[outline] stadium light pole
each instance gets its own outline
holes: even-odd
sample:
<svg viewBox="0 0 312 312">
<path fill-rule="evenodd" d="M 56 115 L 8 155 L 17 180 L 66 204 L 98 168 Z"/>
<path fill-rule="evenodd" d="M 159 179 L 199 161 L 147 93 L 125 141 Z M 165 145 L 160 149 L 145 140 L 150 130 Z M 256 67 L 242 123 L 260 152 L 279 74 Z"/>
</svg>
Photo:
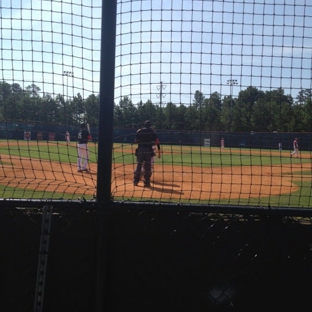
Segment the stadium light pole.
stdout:
<svg viewBox="0 0 312 312">
<path fill-rule="evenodd" d="M 70 71 L 63 71 L 63 76 L 66 76 L 67 77 L 66 84 L 67 89 L 66 94 L 66 99 L 68 102 L 68 77 L 74 77 L 74 72 Z M 67 124 L 67 120 L 66 107 L 65 110 L 65 127 Z"/>
<path fill-rule="evenodd" d="M 232 116 L 233 100 L 233 85 L 237 85 L 238 83 L 239 82 L 235 79 L 229 79 L 228 81 L 227 79 L 227 84 L 230 85 L 230 94 L 231 100 L 230 104 L 231 102 L 230 109 L 231 124 L 230 126 L 232 131 Z"/>
<path fill-rule="evenodd" d="M 157 89 L 161 92 L 160 93 L 159 95 L 155 95 L 159 98 L 160 98 L 160 106 L 159 123 L 159 127 L 162 128 L 162 107 L 163 101 L 162 103 L 162 98 L 163 98 L 167 95 L 163 95 L 163 90 L 167 89 L 166 88 L 166 84 L 165 86 L 162 81 L 160 81 L 160 85 L 157 85 Z"/>
<path fill-rule="evenodd" d="M 229 79 L 228 81 L 227 79 L 227 84 L 230 85 L 230 89 L 231 103 L 232 101 L 233 89 L 233 85 L 237 85 L 238 83 L 239 82 L 235 79 Z"/>
</svg>

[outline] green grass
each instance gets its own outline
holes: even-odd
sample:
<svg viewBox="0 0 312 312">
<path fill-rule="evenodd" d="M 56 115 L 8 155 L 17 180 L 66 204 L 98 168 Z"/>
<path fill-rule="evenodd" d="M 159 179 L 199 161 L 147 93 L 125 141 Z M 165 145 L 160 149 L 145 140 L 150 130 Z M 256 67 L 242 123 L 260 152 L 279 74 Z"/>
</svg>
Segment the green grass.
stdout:
<svg viewBox="0 0 312 312">
<path fill-rule="evenodd" d="M 292 163 L 311 163 L 311 158 L 289 158 L 290 151 L 284 151 L 280 153 L 276 150 L 245 149 L 235 148 L 226 148 L 221 151 L 220 148 L 214 147 L 182 146 L 169 146 L 163 145 L 163 150 L 162 159 L 158 161 L 165 165 L 209 167 L 252 166 L 265 166 L 280 165 Z M 30 141 L 30 144 L 23 141 L 1 141 L 6 144 L 0 146 L 0 155 L 8 155 L 68 163 L 76 163 L 77 159 L 77 150 L 76 145 L 73 141 L 69 146 L 64 142 L 44 142 Z M 298 176 L 311 175 L 311 171 L 297 171 L 288 173 L 297 177 L 293 177 L 293 181 L 299 188 L 295 193 L 277 196 L 264 197 L 243 199 L 218 201 L 210 201 L 209 204 L 220 204 L 278 206 L 312 207 L 311 191 L 312 183 L 310 182 L 298 180 Z M 69 194 L 35 191 L 16 188 L 11 188 L 0 184 L 0 193 L 5 194 L 5 198 L 32 198 L 75 199 L 73 194 Z M 112 163 L 119 164 L 133 164 L 136 160 L 133 153 L 136 146 L 131 144 L 120 144 L 114 144 Z M 89 143 L 90 162 L 97 163 L 97 144 Z M 179 199 L 179 202 L 195 203 L 199 203 L 197 199 L 191 200 L 185 200 Z M 301 152 L 302 155 L 306 154 L 310 156 L 309 152 Z M 0 159 L 0 163 L 4 164 L 8 163 Z"/>
<path fill-rule="evenodd" d="M 28 144 L 22 141 L 23 144 L 16 145 L 16 140 L 14 145 L 14 142 L 6 146 L 0 146 L 0 154 L 4 154 L 14 156 L 23 157 L 53 161 L 62 162 L 73 163 L 77 163 L 77 149 L 75 143 L 71 143 L 70 145 L 66 145 L 66 143 L 53 141 L 54 142 L 41 142 L 38 144 L 32 141 Z M 89 146 L 90 161 L 95 162 L 97 158 L 97 146 L 91 143 Z M 4 142 L 0 140 L 0 143 Z"/>
<path fill-rule="evenodd" d="M 269 206 L 296 207 L 312 207 L 312 183 L 310 182 L 293 181 L 299 188 L 297 191 L 290 194 L 284 194 L 280 195 L 261 198 L 251 198 L 247 200 L 243 199 L 239 200 L 239 204 L 258 205 Z"/>
<path fill-rule="evenodd" d="M 179 165 L 203 167 L 250 166 L 257 166 L 274 165 L 289 164 L 290 162 L 307 163 L 311 161 L 310 159 L 300 158 L 302 159 L 290 158 L 287 151 L 282 154 L 273 155 L 271 152 L 276 153 L 276 150 L 244 149 L 233 148 L 229 149 L 224 149 L 221 153 L 219 148 L 199 147 L 191 147 L 163 146 L 162 164 L 169 165 Z M 123 145 L 121 149 L 119 144 L 114 150 L 113 155 L 113 160 L 115 163 L 119 163 L 129 164 L 134 162 L 134 156 L 131 152 L 131 145 Z M 302 154 L 308 154 L 308 152 L 302 152 Z"/>
<path fill-rule="evenodd" d="M 76 196 L 72 194 L 63 193 L 59 193 L 43 191 L 36 191 L 28 189 L 23 189 L 16 187 L 11 187 L 4 185 L 0 185 L 0 193 L 5 194 L 4 198 L 27 199 L 55 199 L 53 200 L 62 199 L 67 200 L 72 199 L 76 199 L 80 196 Z"/>
<path fill-rule="evenodd" d="M 221 153 L 219 148 L 202 147 L 192 146 L 187 147 L 173 146 L 163 146 L 162 164 L 205 167 L 228 166 L 254 166 L 275 165 L 286 164 L 292 162 L 297 162 L 306 163 L 312 160 L 303 158 L 298 159 L 289 157 L 287 150 L 282 156 L 269 154 L 277 150 L 244 149 L 232 148 L 224 149 Z M 53 161 L 71 163 L 76 163 L 77 159 L 77 149 L 75 143 L 66 146 L 66 143 L 53 141 L 54 142 L 41 142 L 38 144 L 20 145 L 16 146 L 12 144 L 6 147 L 0 146 L 0 153 L 14 156 Z M 131 164 L 136 160 L 132 151 L 135 147 L 130 144 L 115 144 L 113 152 L 113 163 Z M 97 145 L 92 143 L 89 146 L 90 162 L 97 162 Z M 302 154 L 308 154 L 308 152 L 302 152 Z"/>
</svg>

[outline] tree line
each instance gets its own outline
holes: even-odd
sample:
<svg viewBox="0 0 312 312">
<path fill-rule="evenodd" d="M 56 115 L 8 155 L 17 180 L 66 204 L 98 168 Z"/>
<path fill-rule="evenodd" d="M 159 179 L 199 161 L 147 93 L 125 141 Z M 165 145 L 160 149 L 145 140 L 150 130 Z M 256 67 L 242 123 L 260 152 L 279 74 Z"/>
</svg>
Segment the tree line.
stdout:
<svg viewBox="0 0 312 312">
<path fill-rule="evenodd" d="M 123 97 L 114 105 L 114 128 L 140 128 L 145 120 L 150 119 L 157 129 L 180 130 L 213 131 L 241 131 L 270 132 L 274 131 L 283 132 L 312 132 L 312 89 L 304 89 L 299 91 L 295 99 L 290 95 L 286 95 L 282 88 L 266 91 L 251 86 L 239 92 L 236 98 L 229 95 L 222 97 L 220 93 L 215 92 L 206 97 L 202 91 L 196 90 L 193 100 L 189 105 L 169 102 L 165 104 L 153 103 L 150 99 L 145 102 L 133 103 L 128 95 Z M 21 121 L 31 123 L 56 124 L 71 126 L 76 126 L 82 122 L 87 121 L 93 127 L 99 127 L 99 106 L 100 100 L 99 95 L 91 94 L 84 100 L 79 92 L 75 97 L 66 99 L 61 93 L 54 97 L 47 93 L 40 97 L 40 88 L 33 84 L 23 89 L 17 83 L 9 84 L 5 82 L 0 82 L 0 119 L 15 122 Z"/>
<path fill-rule="evenodd" d="M 18 83 L 10 84 L 4 82 L 0 82 L 0 120 L 4 120 L 12 122 L 21 122 L 47 124 L 54 124 L 70 126 L 76 126 L 87 120 L 90 126 L 97 127 L 99 118 L 99 97 L 93 94 L 89 95 L 86 99 L 83 99 L 80 93 L 70 99 L 66 99 L 64 95 L 59 94 L 54 97 L 48 93 L 44 93 L 40 97 L 40 88 L 34 84 L 30 85 L 23 90 Z"/>
</svg>

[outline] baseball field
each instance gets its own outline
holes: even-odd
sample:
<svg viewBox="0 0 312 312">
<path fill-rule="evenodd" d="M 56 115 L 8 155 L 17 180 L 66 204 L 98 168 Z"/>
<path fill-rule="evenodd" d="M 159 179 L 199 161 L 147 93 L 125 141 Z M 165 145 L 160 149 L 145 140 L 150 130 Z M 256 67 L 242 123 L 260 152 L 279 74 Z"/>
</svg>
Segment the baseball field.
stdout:
<svg viewBox="0 0 312 312">
<path fill-rule="evenodd" d="M 301 151 L 298 158 L 290 158 L 290 151 L 268 150 L 241 148 L 228 148 L 172 145 L 163 145 L 162 157 L 156 159 L 150 188 L 145 188 L 142 181 L 138 186 L 132 186 L 133 174 L 136 164 L 134 153 L 135 146 L 130 144 L 114 144 L 112 153 L 111 190 L 112 197 L 116 200 L 194 203 L 201 203 L 268 206 L 312 207 L 311 192 L 311 153 L 307 151 Z M 75 142 L 70 143 L 51 141 L 27 141 L 1 140 L 0 145 L 0 198 L 45 199 L 76 199 L 80 198 L 91 199 L 96 196 L 97 180 L 97 144 L 89 143 L 89 172 L 77 172 L 77 152 Z"/>
</svg>

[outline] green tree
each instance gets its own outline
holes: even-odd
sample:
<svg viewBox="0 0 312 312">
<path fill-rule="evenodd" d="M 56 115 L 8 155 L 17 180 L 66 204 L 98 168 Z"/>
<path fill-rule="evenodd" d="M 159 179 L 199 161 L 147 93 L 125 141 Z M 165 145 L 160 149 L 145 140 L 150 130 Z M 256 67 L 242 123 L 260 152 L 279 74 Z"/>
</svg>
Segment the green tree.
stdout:
<svg viewBox="0 0 312 312">
<path fill-rule="evenodd" d="M 15 92 L 17 92 L 22 95 L 23 103 L 23 115 L 25 120 L 32 122 L 37 122 L 41 121 L 39 112 L 41 107 L 42 99 L 39 94 L 40 90 L 40 88 L 34 84 L 33 84 L 26 87 L 26 91 L 24 92 L 21 88 L 17 87 Z"/>
<path fill-rule="evenodd" d="M 44 93 L 43 96 L 42 101 L 40 101 L 40 105 L 38 114 L 39 116 L 39 120 L 43 123 L 51 123 L 55 124 L 57 120 L 61 120 L 59 119 L 61 118 L 59 109 L 55 99 L 48 93 Z"/>
<path fill-rule="evenodd" d="M 59 118 L 57 119 L 56 120 L 58 124 L 62 124 L 66 126 L 67 125 L 68 117 L 68 104 L 65 100 L 64 96 L 60 94 L 59 93 L 56 97 L 56 102 L 58 110 L 57 116 L 58 114 Z"/>
<path fill-rule="evenodd" d="M 113 118 L 113 123 L 115 127 L 122 127 L 122 123 L 121 121 L 123 117 L 122 110 L 120 106 L 115 103 L 114 104 L 114 108 L 113 113 L 114 111 Z"/>
<path fill-rule="evenodd" d="M 119 107 L 120 111 L 119 118 L 120 119 L 116 120 L 117 124 L 121 127 L 128 128 L 135 127 L 134 125 L 136 121 L 136 115 L 137 110 L 128 96 L 124 96 L 119 102 Z"/>
<path fill-rule="evenodd" d="M 286 131 L 290 130 L 289 128 L 291 117 L 291 112 L 292 98 L 284 94 L 284 90 L 281 88 L 279 88 L 271 91 L 267 91 L 265 96 L 268 104 L 269 104 L 269 108 L 270 123 L 265 131 Z"/>
<path fill-rule="evenodd" d="M 269 109 L 269 105 L 266 100 L 264 96 L 260 98 L 259 98 L 253 107 L 253 111 L 251 117 L 252 130 L 250 131 L 260 132 L 267 131 L 268 125 L 270 123 L 269 118 L 270 111 Z"/>
<path fill-rule="evenodd" d="M 205 97 L 201 91 L 197 90 L 196 89 L 194 96 L 193 103 L 193 107 L 197 110 L 199 110 L 203 105 L 205 98 Z"/>
<path fill-rule="evenodd" d="M 2 101 L 9 97 L 10 96 L 12 92 L 11 85 L 5 82 L 5 81 L 1 81 L 3 82 L 0 82 L 0 92 L 1 98 L 0 98 Z"/>
<path fill-rule="evenodd" d="M 291 121 L 292 111 L 291 107 L 292 103 L 292 99 L 289 95 L 285 95 L 283 88 L 278 88 L 278 89 L 267 91 L 260 97 L 254 105 L 252 114 L 251 119 L 252 126 L 251 130 L 256 131 L 270 132 L 275 131 L 293 131 L 291 128 Z"/>
<path fill-rule="evenodd" d="M 98 127 L 99 113 L 99 100 L 100 102 L 99 96 L 97 96 L 93 94 L 90 94 L 87 99 L 84 101 L 85 105 L 86 119 L 91 127 Z"/>
<path fill-rule="evenodd" d="M 16 84 L 9 85 L 5 83 L 3 83 L 1 87 L 2 91 L 2 114 L 4 118 L 4 119 L 14 121 L 25 120 L 23 101 L 23 91 L 19 84 L 14 83 Z"/>
<path fill-rule="evenodd" d="M 87 119 L 86 112 L 86 103 L 84 99 L 82 97 L 80 93 L 77 94 L 77 95 L 73 97 L 72 101 L 68 102 L 67 105 L 68 124 L 71 125 L 75 125 L 80 124 L 85 121 L 89 123 L 90 125 L 90 121 L 88 117 Z"/>
<path fill-rule="evenodd" d="M 151 120 L 152 125 L 153 125 L 157 128 L 161 128 L 161 121 L 160 121 L 156 119 L 157 117 L 156 108 L 150 100 L 147 100 L 145 104 L 139 103 L 142 104 L 138 106 L 138 116 L 140 119 L 136 121 L 138 122 L 136 126 L 140 128 L 143 124 L 145 120 Z"/>
<path fill-rule="evenodd" d="M 302 89 L 304 90 L 300 90 L 296 98 L 296 104 L 301 105 L 303 105 L 308 102 L 307 101 L 312 99 L 312 89 Z"/>
<path fill-rule="evenodd" d="M 233 119 L 234 103 L 235 103 L 231 96 L 225 96 L 223 100 L 222 107 L 222 109 L 220 119 L 223 131 L 233 131 Z"/>
<path fill-rule="evenodd" d="M 217 92 L 215 92 L 211 94 L 209 99 L 205 99 L 203 105 L 202 115 L 203 125 L 202 130 L 215 131 L 217 131 L 222 130 L 221 119 L 221 112 L 222 104 L 221 95 Z"/>
<path fill-rule="evenodd" d="M 253 131 L 252 119 L 253 111 L 254 106 L 258 99 L 264 96 L 264 92 L 259 90 L 254 87 L 250 86 L 245 90 L 239 92 L 237 100 L 237 104 L 235 107 L 235 117 L 234 122 L 236 126 L 235 129 L 238 131 Z"/>
<path fill-rule="evenodd" d="M 311 97 L 305 100 L 305 103 L 303 107 L 303 129 L 301 129 L 308 132 L 312 132 L 312 101 Z"/>
<path fill-rule="evenodd" d="M 26 87 L 26 93 L 31 97 L 39 97 L 40 88 L 34 84 L 32 84 Z"/>
<path fill-rule="evenodd" d="M 169 102 L 164 109 L 164 120 L 162 123 L 162 127 L 166 129 L 178 129 L 179 119 L 179 109 L 176 105 L 171 102 Z"/>
<path fill-rule="evenodd" d="M 16 83 L 13 83 L 11 88 L 12 92 L 11 93 L 16 96 L 18 95 L 22 97 L 24 93 L 24 92 L 20 85 Z"/>
<path fill-rule="evenodd" d="M 296 98 L 296 102 L 293 106 L 293 128 L 297 131 L 307 131 L 311 132 L 312 128 L 312 112 L 311 108 L 312 94 L 312 89 L 304 89 L 299 92 Z"/>
<path fill-rule="evenodd" d="M 187 107 L 183 104 L 181 104 L 178 109 L 179 113 L 177 116 L 177 129 L 180 130 L 184 130 L 188 128 L 186 117 L 187 111 Z"/>
<path fill-rule="evenodd" d="M 196 105 L 189 105 L 191 106 L 187 107 L 185 117 L 185 130 L 200 130 L 200 122 L 198 110 Z"/>
</svg>

